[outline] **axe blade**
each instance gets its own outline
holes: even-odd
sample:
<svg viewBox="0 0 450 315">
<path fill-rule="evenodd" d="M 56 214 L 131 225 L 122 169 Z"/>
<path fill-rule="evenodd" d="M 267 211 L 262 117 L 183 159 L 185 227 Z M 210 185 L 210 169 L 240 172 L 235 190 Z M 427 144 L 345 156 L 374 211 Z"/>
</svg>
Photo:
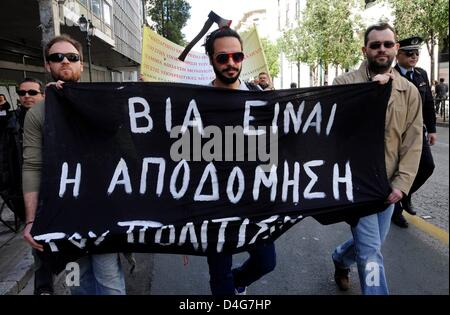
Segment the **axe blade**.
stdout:
<svg viewBox="0 0 450 315">
<path fill-rule="evenodd" d="M 210 11 L 210 12 L 208 15 L 209 18 L 214 22 L 218 24 L 219 28 L 227 26 L 229 27 L 231 25 L 232 21 L 232 20 L 225 19 L 216 14 L 214 11 Z"/>
</svg>

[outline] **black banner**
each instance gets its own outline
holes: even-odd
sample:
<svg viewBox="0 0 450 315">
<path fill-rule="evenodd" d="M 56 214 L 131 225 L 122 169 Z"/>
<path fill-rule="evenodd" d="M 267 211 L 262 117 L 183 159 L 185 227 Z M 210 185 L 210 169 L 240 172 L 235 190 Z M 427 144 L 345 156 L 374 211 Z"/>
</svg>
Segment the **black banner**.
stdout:
<svg viewBox="0 0 450 315">
<path fill-rule="evenodd" d="M 36 240 L 44 244 L 47 252 L 78 256 L 88 253 L 117 252 L 159 252 L 204 255 L 212 251 L 240 252 L 258 243 L 275 239 L 294 224 L 309 215 L 326 224 L 352 219 L 385 209 L 384 202 L 390 191 L 384 160 L 384 119 L 391 86 L 372 83 L 261 92 L 242 91 L 181 84 L 147 83 L 114 83 L 66 84 L 62 90 L 47 88 L 40 204 L 32 233 Z"/>
</svg>

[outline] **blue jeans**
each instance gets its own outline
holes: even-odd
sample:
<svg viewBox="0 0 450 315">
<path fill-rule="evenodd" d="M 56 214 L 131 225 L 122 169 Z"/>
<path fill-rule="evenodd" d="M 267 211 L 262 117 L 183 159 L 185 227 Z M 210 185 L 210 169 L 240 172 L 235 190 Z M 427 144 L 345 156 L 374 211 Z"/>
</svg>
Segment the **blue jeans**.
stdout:
<svg viewBox="0 0 450 315">
<path fill-rule="evenodd" d="M 381 247 L 389 231 L 391 219 L 394 207 L 394 204 L 390 204 L 384 211 L 361 218 L 356 226 L 351 228 L 353 238 L 338 246 L 331 256 L 340 268 L 350 268 L 351 265 L 356 262 L 359 276 L 362 293 L 365 295 L 388 295 L 389 293 L 384 270 L 383 257 L 381 253 Z"/>
<path fill-rule="evenodd" d="M 276 264 L 276 256 L 274 243 L 270 243 L 266 244 L 260 245 L 248 251 L 250 257 L 239 267 L 232 270 L 232 254 L 217 253 L 211 254 L 207 256 L 207 261 L 209 266 L 210 280 L 210 287 L 213 295 L 234 295 L 236 287 L 246 287 L 274 269 Z"/>
<path fill-rule="evenodd" d="M 103 254 L 89 255 L 82 258 L 77 261 L 80 268 L 80 286 L 71 286 L 70 289 L 72 295 L 125 295 L 125 283 L 124 276 L 119 256 L 116 252 L 111 254 Z"/>
</svg>

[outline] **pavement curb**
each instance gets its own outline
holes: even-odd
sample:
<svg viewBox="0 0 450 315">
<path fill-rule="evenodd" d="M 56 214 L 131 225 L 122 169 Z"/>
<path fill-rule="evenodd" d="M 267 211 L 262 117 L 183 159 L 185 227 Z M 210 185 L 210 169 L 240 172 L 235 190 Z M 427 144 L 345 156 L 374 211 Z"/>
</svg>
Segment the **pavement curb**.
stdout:
<svg viewBox="0 0 450 315">
<path fill-rule="evenodd" d="M 444 245 L 448 246 L 449 244 L 449 233 L 442 229 L 429 222 L 426 221 L 419 216 L 415 215 L 414 216 L 404 212 L 404 216 L 408 219 L 408 222 L 410 222 L 414 225 L 419 229 L 424 232 L 443 243 Z"/>
<path fill-rule="evenodd" d="M 436 126 L 442 127 L 449 128 L 449 123 L 447 122 L 438 122 L 437 121 Z"/>
</svg>

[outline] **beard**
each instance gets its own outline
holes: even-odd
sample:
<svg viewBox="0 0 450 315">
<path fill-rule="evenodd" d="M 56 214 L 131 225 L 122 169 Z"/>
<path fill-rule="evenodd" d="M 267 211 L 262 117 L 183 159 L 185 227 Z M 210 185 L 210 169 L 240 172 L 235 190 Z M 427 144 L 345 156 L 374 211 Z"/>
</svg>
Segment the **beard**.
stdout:
<svg viewBox="0 0 450 315">
<path fill-rule="evenodd" d="M 367 57 L 369 70 L 373 72 L 374 73 L 379 74 L 384 73 L 390 69 L 394 59 L 394 56 L 384 55 L 378 55 L 374 57 Z M 383 56 L 387 58 L 386 62 L 381 62 L 376 59 L 376 58 L 382 56 Z"/>
<path fill-rule="evenodd" d="M 77 72 L 72 69 L 68 69 L 71 70 L 68 74 L 67 72 L 63 70 L 68 70 L 66 69 L 59 69 L 58 71 L 54 71 L 52 68 L 51 73 L 52 78 L 56 81 L 60 80 L 66 82 L 77 82 L 80 80 L 81 76 L 81 72 Z"/>
<path fill-rule="evenodd" d="M 259 83 L 259 84 L 262 89 L 266 89 L 269 85 L 268 83 Z"/>
<path fill-rule="evenodd" d="M 216 78 L 220 81 L 225 84 L 231 84 L 235 83 L 238 79 L 240 75 L 241 71 L 242 68 L 239 69 L 231 66 L 226 68 L 221 71 L 219 70 L 213 65 L 213 69 L 216 75 Z M 232 77 L 228 77 L 222 74 L 230 70 L 234 70 L 238 72 L 237 73 L 236 75 Z"/>
</svg>

